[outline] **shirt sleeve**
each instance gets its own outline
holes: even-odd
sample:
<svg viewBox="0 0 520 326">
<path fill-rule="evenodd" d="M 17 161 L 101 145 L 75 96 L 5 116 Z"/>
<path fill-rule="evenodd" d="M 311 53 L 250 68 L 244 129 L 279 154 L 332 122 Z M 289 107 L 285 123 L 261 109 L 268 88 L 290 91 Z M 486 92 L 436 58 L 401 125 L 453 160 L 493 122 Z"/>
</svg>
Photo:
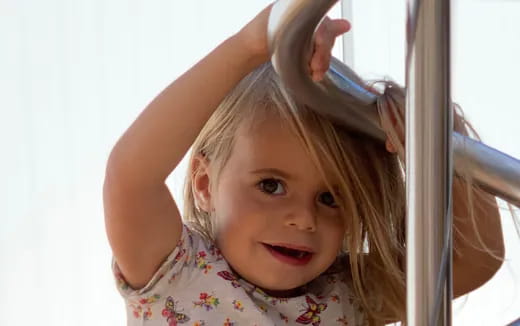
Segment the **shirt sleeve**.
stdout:
<svg viewBox="0 0 520 326">
<path fill-rule="evenodd" d="M 185 270 L 190 268 L 191 264 L 194 262 L 195 254 L 203 242 L 201 236 L 190 230 L 185 224 L 183 227 L 181 237 L 176 246 L 163 262 L 149 281 L 142 289 L 134 289 L 128 284 L 118 266 L 114 256 L 112 259 L 112 272 L 116 282 L 118 290 L 122 297 L 126 299 L 138 298 L 142 299 L 143 296 L 157 297 L 162 295 L 178 277 L 187 272 Z"/>
</svg>

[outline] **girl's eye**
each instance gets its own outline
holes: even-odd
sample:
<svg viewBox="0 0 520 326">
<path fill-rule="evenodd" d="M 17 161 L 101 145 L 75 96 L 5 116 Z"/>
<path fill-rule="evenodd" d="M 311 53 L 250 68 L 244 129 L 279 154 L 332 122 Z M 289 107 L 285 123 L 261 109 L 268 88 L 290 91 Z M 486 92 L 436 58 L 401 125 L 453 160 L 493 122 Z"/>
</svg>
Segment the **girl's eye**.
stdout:
<svg viewBox="0 0 520 326">
<path fill-rule="evenodd" d="M 273 195 L 282 195 L 285 191 L 283 184 L 280 180 L 272 178 L 268 178 L 260 181 L 258 185 L 263 192 Z M 324 204 L 333 208 L 338 208 L 338 205 L 336 204 L 334 196 L 329 192 L 324 192 L 319 195 L 319 200 Z"/>
<path fill-rule="evenodd" d="M 335 202 L 334 196 L 329 192 L 325 192 L 320 195 L 320 199 L 324 204 L 334 208 L 338 207 L 336 203 Z"/>
<path fill-rule="evenodd" d="M 270 179 L 265 179 L 259 182 L 259 184 L 260 190 L 269 194 L 273 194 L 277 195 L 282 194 L 275 191 L 279 190 L 284 191 L 283 186 L 280 180 L 269 178 Z"/>
</svg>

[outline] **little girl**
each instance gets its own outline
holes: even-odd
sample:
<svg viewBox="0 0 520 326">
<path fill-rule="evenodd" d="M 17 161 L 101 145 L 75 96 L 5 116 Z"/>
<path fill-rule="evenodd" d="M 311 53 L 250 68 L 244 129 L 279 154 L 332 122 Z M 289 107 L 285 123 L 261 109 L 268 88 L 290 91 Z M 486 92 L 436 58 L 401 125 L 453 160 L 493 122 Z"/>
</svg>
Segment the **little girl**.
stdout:
<svg viewBox="0 0 520 326">
<path fill-rule="evenodd" d="M 236 34 L 228 39 L 156 97 L 114 146 L 107 165 L 104 190 L 106 228 L 114 256 L 113 267 L 119 290 L 127 303 L 128 325 L 378 325 L 405 319 L 405 198 L 402 171 L 393 144 L 388 141 L 386 147 L 362 136 L 351 134 L 293 99 L 280 82 L 270 63 L 266 35 L 270 5 Z M 499 268 L 503 250 L 497 208 L 491 203 L 469 209 L 464 199 L 464 185 L 454 183 L 455 216 L 467 216 L 472 209 L 478 225 L 483 224 L 486 230 L 479 239 L 490 250 L 483 251 L 454 239 L 460 253 L 454 261 L 455 297 L 482 285 Z M 334 38 L 350 29 L 347 21 L 326 18 L 318 28 L 309 70 L 314 80 L 319 81 L 327 70 Z M 185 190 L 185 205 L 182 217 L 164 182 L 191 146 L 192 150 Z M 393 84 L 380 96 L 383 102 L 402 107 L 403 91 Z M 463 219 L 454 225 L 470 243 L 478 232 Z"/>
</svg>

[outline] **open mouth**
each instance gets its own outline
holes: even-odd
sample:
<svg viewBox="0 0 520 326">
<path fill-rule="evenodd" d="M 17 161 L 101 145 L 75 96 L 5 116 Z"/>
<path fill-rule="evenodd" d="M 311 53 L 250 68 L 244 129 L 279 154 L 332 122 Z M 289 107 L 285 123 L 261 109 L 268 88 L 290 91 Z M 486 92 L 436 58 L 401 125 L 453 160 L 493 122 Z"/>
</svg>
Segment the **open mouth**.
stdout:
<svg viewBox="0 0 520 326">
<path fill-rule="evenodd" d="M 313 253 L 309 251 L 290 248 L 282 246 L 275 245 L 271 245 L 264 243 L 263 244 L 274 257 L 280 260 L 285 263 L 293 265 L 304 265 L 308 263 L 311 259 L 313 255 Z"/>
</svg>

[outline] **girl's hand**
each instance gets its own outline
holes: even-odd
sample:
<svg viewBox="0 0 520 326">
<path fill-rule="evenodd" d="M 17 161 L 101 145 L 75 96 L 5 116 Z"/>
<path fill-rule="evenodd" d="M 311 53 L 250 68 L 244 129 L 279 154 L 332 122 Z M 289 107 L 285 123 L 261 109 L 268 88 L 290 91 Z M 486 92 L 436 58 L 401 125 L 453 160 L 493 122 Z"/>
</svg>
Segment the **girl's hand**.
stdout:
<svg viewBox="0 0 520 326">
<path fill-rule="evenodd" d="M 394 105 L 396 104 L 388 101 L 389 108 L 387 108 L 390 120 L 394 128 L 397 137 L 394 138 L 389 135 L 387 137 L 385 144 L 386 150 L 391 153 L 397 154 L 399 152 L 397 147 L 394 142 L 398 142 L 401 149 L 404 150 L 405 144 L 404 114 L 404 112 L 402 112 Z M 390 140 L 393 138 L 394 141 Z"/>
<path fill-rule="evenodd" d="M 331 53 L 336 38 L 350 30 L 351 26 L 348 20 L 342 19 L 331 19 L 327 16 L 323 20 L 318 27 L 315 33 L 313 54 L 309 63 L 310 73 L 313 80 L 318 81 L 322 80 L 329 67 L 332 54 Z"/>
<path fill-rule="evenodd" d="M 398 96 L 397 101 L 393 100 L 386 101 L 387 107 L 385 112 L 388 116 L 389 121 L 392 125 L 396 135 L 392 138 L 390 134 L 387 130 L 387 138 L 385 143 L 387 152 L 402 154 L 399 152 L 404 152 L 405 144 L 405 114 L 404 110 L 405 96 L 404 90 L 393 95 L 396 97 Z M 464 118 L 462 113 L 456 104 L 452 104 L 453 116 L 453 131 L 457 132 L 465 136 L 469 136 L 469 131 L 473 129 Z"/>
<path fill-rule="evenodd" d="M 311 76 L 314 81 L 319 81 L 323 78 L 330 65 L 331 53 L 336 38 L 349 30 L 351 26 L 347 20 L 343 19 L 332 19 L 325 17 L 318 27 L 315 33 L 313 53 L 309 63 L 309 71 Z M 261 11 L 258 15 L 239 31 L 236 35 L 240 40 L 254 60 L 260 64 L 269 60 L 270 56 L 268 45 L 267 29 L 269 17 L 273 3 Z"/>
</svg>

